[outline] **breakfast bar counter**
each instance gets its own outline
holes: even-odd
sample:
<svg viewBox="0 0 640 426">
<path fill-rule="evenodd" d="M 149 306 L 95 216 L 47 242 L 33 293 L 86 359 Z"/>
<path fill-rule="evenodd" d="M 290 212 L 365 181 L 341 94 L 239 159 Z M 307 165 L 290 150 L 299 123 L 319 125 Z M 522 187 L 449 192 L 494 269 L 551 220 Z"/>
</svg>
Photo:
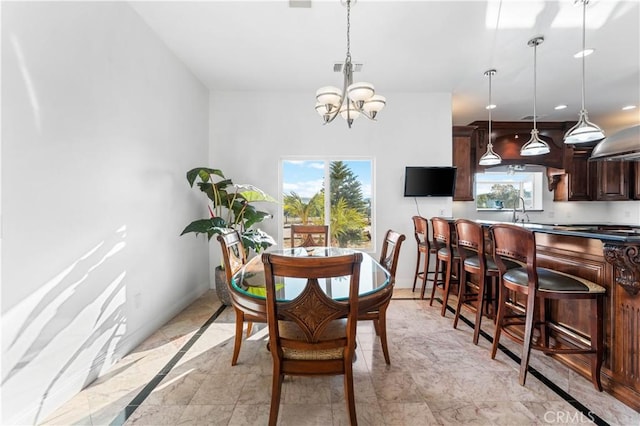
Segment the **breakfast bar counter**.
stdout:
<svg viewBox="0 0 640 426">
<path fill-rule="evenodd" d="M 602 383 L 605 390 L 634 409 L 640 412 L 640 227 L 626 225 L 604 224 L 561 225 L 557 224 L 533 224 L 525 223 L 520 225 L 535 231 L 538 266 L 565 272 L 588 279 L 606 288 L 605 311 L 605 353 L 602 371 Z M 575 332 L 579 336 L 588 336 L 590 312 L 589 304 L 581 301 L 559 301 L 552 306 L 552 315 L 556 323 Z M 586 356 L 553 355 L 560 361 L 586 377 L 590 377 L 589 364 Z M 477 221 L 487 227 L 495 222 Z"/>
</svg>

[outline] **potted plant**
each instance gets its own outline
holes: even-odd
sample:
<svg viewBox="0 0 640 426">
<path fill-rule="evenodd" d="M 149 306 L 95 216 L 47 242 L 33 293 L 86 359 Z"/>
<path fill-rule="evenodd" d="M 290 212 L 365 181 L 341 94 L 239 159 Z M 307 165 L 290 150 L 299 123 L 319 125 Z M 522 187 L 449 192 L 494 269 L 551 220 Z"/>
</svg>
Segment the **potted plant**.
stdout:
<svg viewBox="0 0 640 426">
<path fill-rule="evenodd" d="M 197 167 L 187 172 L 186 177 L 191 187 L 196 183 L 201 191 L 207 196 L 210 202 L 208 208 L 211 217 L 195 220 L 186 226 L 181 235 L 188 233 L 206 234 L 209 241 L 214 235 L 227 233 L 231 230 L 238 231 L 242 239 L 244 247 L 248 252 L 252 250 L 257 253 L 275 244 L 275 240 L 268 234 L 261 230 L 253 227 L 264 220 L 273 217 L 270 213 L 256 209 L 253 203 L 258 202 L 278 202 L 274 198 L 253 185 L 241 184 L 234 184 L 231 179 L 227 179 L 221 170 L 202 167 Z M 219 298 L 225 305 L 230 305 L 230 298 L 225 283 L 226 277 L 222 266 L 217 266 L 216 271 L 216 291 Z"/>
</svg>

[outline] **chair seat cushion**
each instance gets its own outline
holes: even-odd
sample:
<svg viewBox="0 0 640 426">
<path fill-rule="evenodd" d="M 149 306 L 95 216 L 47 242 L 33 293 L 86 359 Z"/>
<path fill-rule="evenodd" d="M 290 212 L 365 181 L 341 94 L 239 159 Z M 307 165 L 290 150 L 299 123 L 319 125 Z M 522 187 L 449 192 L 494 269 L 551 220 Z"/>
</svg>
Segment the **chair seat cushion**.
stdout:
<svg viewBox="0 0 640 426">
<path fill-rule="evenodd" d="M 604 293 L 606 289 L 590 281 L 583 278 L 561 272 L 538 267 L 537 269 L 538 277 L 538 291 L 557 292 L 586 293 Z M 518 267 L 508 270 L 503 276 L 504 280 L 517 285 L 528 286 L 528 277 L 526 268 L 522 267 Z"/>
<path fill-rule="evenodd" d="M 437 255 L 438 257 L 448 259 L 450 256 L 450 251 L 448 248 L 444 247 L 438 250 Z M 458 258 L 459 256 L 458 251 L 456 247 L 454 247 L 453 250 L 453 254 L 454 258 Z"/>
<path fill-rule="evenodd" d="M 329 349 L 316 349 L 312 350 L 300 349 L 296 349 L 283 346 L 283 355 L 285 359 L 308 360 L 319 360 L 342 359 L 344 356 L 344 347 L 333 348 Z M 320 337 L 320 341 L 346 338 L 346 319 L 331 321 Z M 283 339 L 302 340 L 306 340 L 305 334 L 301 328 L 295 323 L 291 321 L 279 321 L 279 327 L 280 337 Z"/>
<path fill-rule="evenodd" d="M 466 258 L 464 264 L 471 267 L 478 268 L 480 267 L 480 261 L 478 256 L 473 256 Z M 486 266 L 488 270 L 498 271 L 498 268 L 493 259 L 487 257 L 486 262 Z M 506 259 L 505 258 L 504 262 L 508 269 L 516 268 L 522 266 L 517 263 Z"/>
</svg>

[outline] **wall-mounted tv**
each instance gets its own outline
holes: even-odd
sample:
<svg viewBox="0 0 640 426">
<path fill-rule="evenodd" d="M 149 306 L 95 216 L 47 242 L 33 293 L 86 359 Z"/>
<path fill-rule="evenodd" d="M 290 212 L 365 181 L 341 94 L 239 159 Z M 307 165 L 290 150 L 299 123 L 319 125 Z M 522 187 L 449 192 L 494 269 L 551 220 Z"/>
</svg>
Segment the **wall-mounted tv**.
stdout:
<svg viewBox="0 0 640 426">
<path fill-rule="evenodd" d="M 452 197 L 455 191 L 456 167 L 419 167 L 407 166 L 405 172 L 404 197 Z"/>
</svg>

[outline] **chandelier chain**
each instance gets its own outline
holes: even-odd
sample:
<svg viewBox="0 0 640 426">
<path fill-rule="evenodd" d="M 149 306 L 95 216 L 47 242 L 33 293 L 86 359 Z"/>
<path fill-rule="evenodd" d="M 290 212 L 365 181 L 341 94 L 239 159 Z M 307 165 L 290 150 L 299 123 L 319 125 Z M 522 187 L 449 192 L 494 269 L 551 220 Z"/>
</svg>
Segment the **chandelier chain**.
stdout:
<svg viewBox="0 0 640 426">
<path fill-rule="evenodd" d="M 537 50 L 538 42 L 537 40 L 533 42 L 534 52 L 534 80 L 533 84 L 534 88 L 533 99 L 533 130 L 537 129 L 536 124 L 537 120 L 536 105 L 537 101 L 536 97 L 537 89 Z"/>
<path fill-rule="evenodd" d="M 350 53 L 350 16 L 351 4 L 351 0 L 347 0 L 346 4 L 347 8 L 347 30 L 346 34 L 347 38 L 347 49 L 346 56 L 350 63 L 351 56 Z"/>
</svg>

